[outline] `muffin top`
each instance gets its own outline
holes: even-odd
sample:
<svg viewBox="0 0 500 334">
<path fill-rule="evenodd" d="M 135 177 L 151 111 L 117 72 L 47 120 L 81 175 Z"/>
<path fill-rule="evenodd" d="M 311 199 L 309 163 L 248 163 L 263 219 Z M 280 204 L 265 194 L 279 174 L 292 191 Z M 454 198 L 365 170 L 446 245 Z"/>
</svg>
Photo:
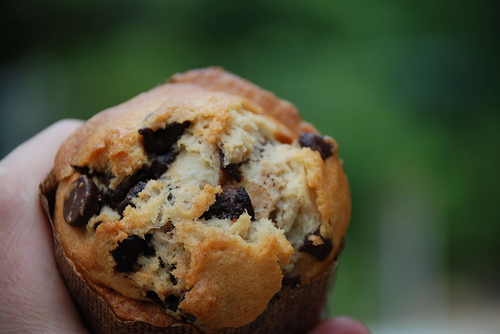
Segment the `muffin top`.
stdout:
<svg viewBox="0 0 500 334">
<path fill-rule="evenodd" d="M 320 135 L 311 124 L 303 122 L 293 105 L 254 85 L 219 68 L 211 68 L 174 75 L 171 80 L 118 106 L 103 111 L 86 122 L 63 143 L 55 159 L 54 173 L 58 181 L 54 214 L 54 227 L 59 235 L 65 253 L 86 279 L 93 284 L 127 299 L 155 304 L 166 315 L 208 329 L 244 326 L 263 312 L 271 298 L 286 284 L 306 284 L 332 265 L 340 251 L 350 215 L 350 196 L 346 178 L 338 157 L 337 144 L 332 138 Z"/>
</svg>

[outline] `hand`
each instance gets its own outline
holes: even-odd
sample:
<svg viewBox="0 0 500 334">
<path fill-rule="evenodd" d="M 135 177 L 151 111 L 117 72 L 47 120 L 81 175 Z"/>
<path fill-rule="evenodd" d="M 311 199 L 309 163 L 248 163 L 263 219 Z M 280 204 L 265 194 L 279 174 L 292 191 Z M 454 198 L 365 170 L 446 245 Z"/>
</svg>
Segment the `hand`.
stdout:
<svg viewBox="0 0 500 334">
<path fill-rule="evenodd" d="M 0 333 L 88 333 L 81 321 L 76 308 L 60 276 L 54 259 L 52 243 L 52 233 L 39 204 L 38 185 L 47 175 L 52 168 L 56 151 L 67 136 L 82 122 L 73 120 L 68 120 L 56 123 L 18 147 L 0 162 L 0 318 Z M 361 324 L 347 318 L 335 318 L 326 320 L 309 334 L 364 334 L 369 333 Z"/>
<path fill-rule="evenodd" d="M 38 197 L 38 185 L 47 175 L 53 166 L 55 153 L 62 142 L 80 123 L 79 121 L 60 121 L 18 147 L 0 162 L 0 306 L 0 333 L 87 333 L 86 329 L 81 322 L 77 311 L 56 267 L 52 244 L 52 235 L 50 227 L 43 214 Z"/>
<path fill-rule="evenodd" d="M 338 317 L 334 318 L 330 318 L 325 320 L 321 323 L 314 329 L 307 334 L 370 334 L 370 332 L 362 325 L 358 322 L 346 317 Z"/>
</svg>

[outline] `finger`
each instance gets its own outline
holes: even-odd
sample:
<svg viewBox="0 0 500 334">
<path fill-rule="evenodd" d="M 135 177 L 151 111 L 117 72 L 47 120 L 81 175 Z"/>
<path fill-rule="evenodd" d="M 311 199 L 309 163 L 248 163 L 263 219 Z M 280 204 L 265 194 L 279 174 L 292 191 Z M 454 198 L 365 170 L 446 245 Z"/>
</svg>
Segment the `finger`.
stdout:
<svg viewBox="0 0 500 334">
<path fill-rule="evenodd" d="M 38 203 L 38 186 L 48 174 L 54 162 L 55 155 L 60 145 L 76 128 L 82 122 L 75 120 L 65 120 L 56 123 L 22 144 L 13 151 L 0 162 L 0 213 L 3 221 L 0 227 L 0 231 L 19 237 L 25 233 L 40 233 L 37 238 L 46 237 L 50 232 L 47 224 L 40 224 L 43 214 Z"/>
<path fill-rule="evenodd" d="M 4 324 L 2 330 L 6 332 L 38 332 L 81 333 L 85 331 L 70 297 L 58 272 L 54 259 L 50 229 L 41 211 L 38 198 L 38 185 L 52 168 L 55 154 L 60 144 L 81 123 L 78 121 L 62 121 L 53 125 L 18 147 L 0 162 L 0 215 L 2 219 L 0 226 L 0 252 L 2 256 L 0 262 L 0 323 Z"/>
<path fill-rule="evenodd" d="M 370 334 L 368 329 L 358 322 L 349 318 L 345 317 L 338 317 L 334 318 L 330 318 L 324 321 L 308 334 Z"/>
<path fill-rule="evenodd" d="M 81 122 L 76 120 L 59 121 L 37 135 L 23 143 L 3 159 L 0 163 L 0 178 L 2 186 L 0 189 L 0 208 L 2 215 L 7 222 L 23 221 L 32 222 L 34 218 L 38 217 L 41 213 L 38 206 L 32 204 L 34 200 L 38 195 L 38 184 L 46 177 L 53 165 L 56 152 L 60 145 L 68 135 L 72 133 Z"/>
</svg>

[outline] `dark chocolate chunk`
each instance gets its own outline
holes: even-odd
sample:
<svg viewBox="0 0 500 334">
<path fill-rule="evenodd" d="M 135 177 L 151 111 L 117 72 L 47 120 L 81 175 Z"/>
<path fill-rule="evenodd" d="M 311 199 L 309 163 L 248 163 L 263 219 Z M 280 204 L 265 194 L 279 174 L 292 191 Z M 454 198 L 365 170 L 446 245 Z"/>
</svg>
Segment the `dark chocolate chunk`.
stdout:
<svg viewBox="0 0 500 334">
<path fill-rule="evenodd" d="M 135 186 L 131 188 L 123 200 L 118 204 L 117 209 L 119 214 L 122 214 L 125 209 L 128 205 L 131 205 L 135 207 L 132 202 L 132 199 L 138 196 L 138 195 L 145 187 L 147 183 L 143 181 L 139 181 Z"/>
<path fill-rule="evenodd" d="M 163 302 L 159 297 L 156 292 L 152 291 L 146 291 L 146 297 L 151 299 L 155 302 L 160 304 L 163 305 Z"/>
<path fill-rule="evenodd" d="M 228 176 L 232 178 L 238 182 L 241 182 L 242 180 L 242 176 L 240 168 L 241 164 L 242 163 L 237 164 L 233 163 L 224 167 L 223 170 Z"/>
<path fill-rule="evenodd" d="M 164 308 L 169 309 L 175 312 L 177 311 L 179 303 L 180 303 L 180 297 L 179 297 L 172 294 L 168 296 L 167 297 L 163 303 L 164 307 Z"/>
<path fill-rule="evenodd" d="M 172 311 L 176 312 L 178 308 L 178 306 L 180 302 L 180 297 L 173 295 L 169 295 L 163 302 L 156 292 L 152 291 L 147 291 L 145 296 L 151 299 L 155 302 L 160 304 L 163 308 L 172 310 Z"/>
<path fill-rule="evenodd" d="M 143 144 L 146 151 L 151 154 L 152 161 L 151 164 L 145 164 L 134 174 L 126 178 L 113 190 L 108 188 L 103 194 L 103 200 L 104 204 L 116 209 L 121 215 L 127 206 L 131 204 L 131 199 L 137 195 L 142 189 L 138 191 L 136 187 L 141 186 L 148 181 L 152 179 L 158 179 L 166 171 L 177 155 L 178 151 L 173 146 L 182 135 L 185 129 L 191 124 L 187 121 L 183 123 L 176 123 L 168 125 L 163 129 L 155 131 L 146 127 L 139 129 L 139 133 L 143 136 Z M 104 184 L 108 184 L 112 176 L 99 173 L 95 175 L 101 179 Z M 88 167 L 83 167 L 73 166 L 75 169 L 88 172 Z"/>
<path fill-rule="evenodd" d="M 319 152 L 323 160 L 325 160 L 333 154 L 335 148 L 332 144 L 326 141 L 325 137 L 316 134 L 310 133 L 303 133 L 299 139 L 299 143 L 301 147 L 308 147 L 315 151 Z"/>
<path fill-rule="evenodd" d="M 151 128 L 145 127 L 139 129 L 139 133 L 143 136 L 143 144 L 145 149 L 148 153 L 152 153 L 161 154 L 171 149 L 171 148 L 178 140 L 182 135 L 184 131 L 191 123 L 187 121 L 182 123 L 175 123 L 167 125 L 164 129 L 159 129 L 154 132 Z"/>
<path fill-rule="evenodd" d="M 63 213 L 65 221 L 70 225 L 77 226 L 85 225 L 91 217 L 99 211 L 99 191 L 92 179 L 85 175 L 81 175 L 76 181 L 71 184 L 69 193 L 64 202 Z"/>
<path fill-rule="evenodd" d="M 277 221 L 277 217 L 279 210 L 278 208 L 275 208 L 269 215 L 268 219 L 271 220 L 276 226 Z"/>
<path fill-rule="evenodd" d="M 299 248 L 299 251 L 307 253 L 311 255 L 320 261 L 324 261 L 329 255 L 333 249 L 332 239 L 324 239 L 317 230 L 315 233 L 309 234 L 305 237 L 304 242 Z M 323 244 L 318 245 L 314 245 L 312 241 L 309 238 L 310 235 L 314 235 L 318 236 L 323 240 Z"/>
<path fill-rule="evenodd" d="M 221 193 L 216 195 L 216 201 L 200 218 L 209 219 L 214 216 L 220 219 L 228 218 L 231 219 L 236 219 L 246 211 L 254 221 L 255 217 L 254 209 L 249 196 L 242 186 L 236 189 L 226 189 Z"/>
<path fill-rule="evenodd" d="M 178 281 L 176 277 L 171 273 L 169 273 L 169 277 L 171 282 L 172 282 L 173 285 L 177 285 Z"/>
<path fill-rule="evenodd" d="M 237 181 L 237 182 L 241 182 L 242 180 L 242 176 L 240 168 L 242 164 L 243 163 L 232 163 L 225 166 L 224 165 L 224 156 L 223 152 L 219 148 L 220 166 L 221 170 L 223 171 L 225 175 Z"/>
<path fill-rule="evenodd" d="M 145 165 L 134 174 L 130 176 L 125 179 L 117 186 L 115 190 L 109 190 L 109 195 L 112 202 L 117 204 L 124 200 L 132 188 L 142 181 L 146 183 L 151 179 L 156 178 L 151 170 L 151 166 Z"/>
<path fill-rule="evenodd" d="M 167 170 L 170 164 L 174 161 L 176 156 L 177 156 L 178 152 L 174 150 L 170 150 L 156 157 L 156 159 L 152 163 L 150 167 L 146 169 L 146 174 L 149 174 L 151 179 L 156 179 L 160 178 L 163 173 Z"/>
<path fill-rule="evenodd" d="M 113 208 L 118 207 L 125 199 L 130 190 L 141 180 L 134 175 L 123 180 L 114 190 L 109 189 L 103 193 L 103 198 L 104 204 L 108 205 Z"/>
<path fill-rule="evenodd" d="M 147 184 L 147 182 L 141 181 L 139 181 L 129 192 L 126 197 L 131 199 L 138 196 L 139 193 L 144 189 Z"/>
<path fill-rule="evenodd" d="M 81 174 L 84 175 L 88 175 L 90 174 L 90 170 L 88 166 L 80 166 L 72 165 L 71 167 L 77 171 Z"/>
<path fill-rule="evenodd" d="M 299 276 L 290 278 L 283 277 L 282 282 L 282 286 L 298 287 L 300 285 L 301 281 L 301 277 Z"/>
<path fill-rule="evenodd" d="M 146 184 L 150 179 L 157 179 L 167 170 L 169 165 L 175 158 L 178 152 L 173 150 L 157 156 L 150 166 L 145 165 L 133 175 L 124 180 L 113 190 L 108 189 L 104 194 L 104 203 L 113 208 L 117 208 L 120 215 L 128 204 L 129 206 L 131 198 L 132 198 L 141 191 L 140 187 Z M 135 193 L 130 199 L 129 196 Z"/>
<path fill-rule="evenodd" d="M 161 257 L 158 257 L 159 261 L 159 264 L 161 268 L 165 268 L 165 265 Z"/>
<path fill-rule="evenodd" d="M 115 270 L 119 272 L 127 272 L 135 270 L 134 266 L 138 258 L 141 253 L 147 256 L 151 256 L 156 254 L 154 247 L 148 241 L 141 238 L 137 235 L 132 235 L 123 240 L 124 241 L 119 242 L 117 248 L 116 248 L 110 252 L 114 259 L 116 263 Z"/>
<path fill-rule="evenodd" d="M 137 184 L 146 178 L 141 177 L 137 177 L 137 174 L 128 178 L 120 183 L 114 190 L 110 190 L 106 193 L 110 203 L 111 207 L 119 207 L 123 201 L 126 201 L 127 196 L 136 184 Z M 120 214 L 122 210 L 121 209 Z"/>
<path fill-rule="evenodd" d="M 139 255 L 144 247 L 145 240 L 136 235 L 133 235 L 128 237 L 122 241 L 118 243 L 118 247 L 111 251 L 111 255 L 112 255 L 116 263 L 115 270 L 119 272 L 125 272 L 132 271 L 133 267 L 137 260 Z"/>
</svg>

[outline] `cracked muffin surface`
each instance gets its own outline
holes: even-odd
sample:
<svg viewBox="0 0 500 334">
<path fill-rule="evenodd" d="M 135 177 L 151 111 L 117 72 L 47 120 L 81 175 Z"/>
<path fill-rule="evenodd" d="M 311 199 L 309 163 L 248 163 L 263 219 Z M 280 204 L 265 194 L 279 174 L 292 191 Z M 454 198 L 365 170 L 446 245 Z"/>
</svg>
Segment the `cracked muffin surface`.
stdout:
<svg viewBox="0 0 500 334">
<path fill-rule="evenodd" d="M 87 280 L 111 293 L 132 301 L 153 304 L 158 312 L 178 320 L 190 322 L 208 330 L 242 326 L 249 323 L 262 313 L 273 296 L 286 284 L 306 284 L 332 265 L 341 248 L 350 213 L 350 197 L 346 178 L 338 158 L 337 144 L 332 138 L 318 134 L 312 126 L 302 121 L 292 105 L 245 81 L 219 69 L 212 68 L 175 75 L 170 83 L 163 84 L 120 105 L 101 112 L 82 125 L 61 147 L 56 157 L 54 170 L 59 182 L 54 213 L 54 227 L 59 234 L 64 251 Z"/>
</svg>

